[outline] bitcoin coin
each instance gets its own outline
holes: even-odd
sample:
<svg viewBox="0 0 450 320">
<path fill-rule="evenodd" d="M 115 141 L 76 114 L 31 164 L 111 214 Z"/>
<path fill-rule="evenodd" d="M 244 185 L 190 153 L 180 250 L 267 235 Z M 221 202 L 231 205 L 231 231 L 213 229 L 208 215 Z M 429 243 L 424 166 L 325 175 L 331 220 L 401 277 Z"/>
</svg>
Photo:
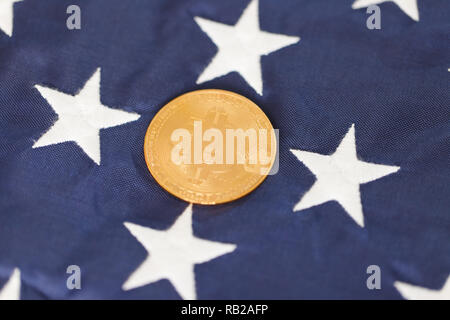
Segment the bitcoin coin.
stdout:
<svg viewBox="0 0 450 320">
<path fill-rule="evenodd" d="M 247 195 L 263 182 L 275 162 L 277 150 L 276 134 L 268 118 L 258 106 L 248 99 L 238 94 L 223 90 L 209 89 L 195 91 L 184 94 L 167 103 L 153 118 L 145 134 L 144 151 L 146 163 L 151 174 L 161 187 L 173 195 L 188 202 L 208 205 L 228 202 Z"/>
</svg>

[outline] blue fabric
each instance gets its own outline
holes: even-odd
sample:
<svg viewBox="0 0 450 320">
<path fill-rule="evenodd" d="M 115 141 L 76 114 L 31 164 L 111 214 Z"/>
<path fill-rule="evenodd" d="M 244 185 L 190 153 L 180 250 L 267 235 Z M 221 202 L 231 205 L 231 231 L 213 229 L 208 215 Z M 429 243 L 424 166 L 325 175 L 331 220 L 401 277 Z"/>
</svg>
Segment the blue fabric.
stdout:
<svg viewBox="0 0 450 320">
<path fill-rule="evenodd" d="M 198 299 L 282 299 L 323 298 L 400 299 L 392 282 L 401 281 L 436 289 L 443 285 L 450 272 L 450 184 L 449 29 L 450 2 L 441 0 L 419 0 L 420 22 L 414 22 L 392 2 L 382 3 L 382 30 L 367 30 L 365 9 L 352 10 L 352 1 L 314 0 L 259 1 L 261 30 L 300 37 L 300 43 L 282 49 L 262 58 L 264 94 L 259 95 L 235 72 L 197 86 L 196 80 L 218 50 L 192 18 L 198 16 L 228 24 L 235 24 L 249 0 L 95 0 L 25 0 L 14 5 L 14 32 L 11 38 L 0 31 L 0 287 L 6 282 L 14 267 L 20 268 L 22 275 L 22 298 L 81 299 L 180 299 L 169 281 L 163 280 L 129 291 L 122 291 L 121 286 L 146 257 L 147 252 L 122 224 L 128 221 L 160 230 L 169 228 L 188 205 L 164 191 L 149 174 L 143 155 L 144 134 L 155 113 L 173 98 L 188 91 L 205 88 L 220 88 L 244 95 L 259 105 L 280 132 L 280 171 L 246 197 L 228 204 L 213 206 L 194 206 L 193 227 L 195 236 L 209 240 L 237 244 L 234 252 L 195 267 Z M 360 187 L 366 228 L 360 228 L 337 202 L 329 202 L 293 214 L 292 208 L 315 181 L 313 174 L 288 151 L 292 148 L 327 154 L 334 151 L 352 123 L 355 123 L 358 156 L 365 161 L 400 166 L 398 173 Z M 31 146 L 54 122 L 57 116 L 34 86 L 38 84 L 75 95 L 99 66 L 102 70 L 101 100 L 104 105 L 141 114 L 140 120 L 101 131 L 101 166 L 97 165 L 73 142 L 35 149 Z M 77 3 L 82 9 L 82 30 L 70 31 L 66 28 L 66 7 Z M 82 272 L 82 290 L 66 289 L 66 267 L 72 264 L 80 265 Z M 373 264 L 380 265 L 382 272 L 382 290 L 368 290 L 366 267 Z"/>
</svg>

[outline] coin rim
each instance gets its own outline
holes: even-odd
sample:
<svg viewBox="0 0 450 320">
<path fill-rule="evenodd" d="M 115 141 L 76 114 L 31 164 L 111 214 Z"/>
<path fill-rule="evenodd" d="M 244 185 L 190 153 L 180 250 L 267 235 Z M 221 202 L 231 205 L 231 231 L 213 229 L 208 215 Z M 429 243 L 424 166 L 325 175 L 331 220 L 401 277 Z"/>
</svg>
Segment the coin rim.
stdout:
<svg viewBox="0 0 450 320">
<path fill-rule="evenodd" d="M 243 193 L 229 199 L 217 201 L 199 201 L 198 199 L 188 198 L 183 198 L 165 186 L 152 170 L 149 152 L 150 138 L 149 139 L 150 129 L 154 120 L 162 113 L 163 109 L 177 100 L 182 99 L 184 96 L 199 93 L 220 93 L 233 96 L 242 99 L 251 104 L 261 111 L 262 116 L 267 120 L 273 130 L 273 126 L 270 120 L 262 109 L 254 102 L 242 95 L 229 91 L 221 89 L 201 89 L 188 92 L 176 97 L 165 104 L 155 115 L 148 126 L 144 139 L 144 156 L 148 171 L 156 181 L 161 188 L 177 198 L 190 203 L 205 205 L 213 205 L 231 202 L 246 196 L 252 192 L 263 183 L 267 176 L 268 175 L 261 175 L 261 178 L 256 181 L 253 186 Z M 275 155 L 270 167 L 267 171 L 270 172 L 274 164 L 277 155 Z M 278 151 L 277 145 L 274 146 Z M 275 141 L 276 145 L 279 142 Z"/>
</svg>

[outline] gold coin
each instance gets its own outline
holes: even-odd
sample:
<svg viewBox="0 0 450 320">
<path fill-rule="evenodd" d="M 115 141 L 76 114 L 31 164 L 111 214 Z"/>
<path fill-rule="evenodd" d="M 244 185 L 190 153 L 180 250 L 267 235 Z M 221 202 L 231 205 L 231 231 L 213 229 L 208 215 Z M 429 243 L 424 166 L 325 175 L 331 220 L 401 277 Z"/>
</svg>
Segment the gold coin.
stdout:
<svg viewBox="0 0 450 320">
<path fill-rule="evenodd" d="M 260 108 L 247 98 L 232 92 L 214 89 L 193 91 L 182 95 L 169 102 L 155 116 L 147 129 L 144 145 L 145 158 L 149 171 L 157 182 L 169 193 L 190 203 L 205 204 L 219 204 L 237 199 L 251 192 L 263 182 L 275 162 L 277 146 L 276 135 L 269 120 Z"/>
</svg>

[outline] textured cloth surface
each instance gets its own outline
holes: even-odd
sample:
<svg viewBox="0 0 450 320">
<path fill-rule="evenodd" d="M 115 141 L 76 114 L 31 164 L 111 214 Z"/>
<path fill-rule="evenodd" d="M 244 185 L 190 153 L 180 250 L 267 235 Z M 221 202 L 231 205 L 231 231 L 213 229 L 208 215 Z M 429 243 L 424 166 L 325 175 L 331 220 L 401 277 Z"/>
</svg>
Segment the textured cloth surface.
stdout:
<svg viewBox="0 0 450 320">
<path fill-rule="evenodd" d="M 225 89 L 244 95 L 260 106 L 280 133 L 280 170 L 248 196 L 228 204 L 213 206 L 193 206 L 192 231 L 197 238 L 237 245 L 235 251 L 194 267 L 197 299 L 298 299 L 311 298 L 402 299 L 393 282 L 398 281 L 438 290 L 443 286 L 450 273 L 450 183 L 449 30 L 450 0 L 417 0 L 421 19 L 415 22 L 392 1 L 381 4 L 382 30 L 367 30 L 365 9 L 353 10 L 351 0 L 259 0 L 259 29 L 272 33 L 298 37 L 301 41 L 261 57 L 262 96 L 236 71 L 199 84 L 195 83 L 219 49 L 193 18 L 198 17 L 234 26 L 248 5 L 248 0 L 165 0 L 161 1 L 121 0 L 25 0 L 14 4 L 12 37 L 0 30 L 0 289 L 16 267 L 21 271 L 21 299 L 180 299 L 170 280 L 161 280 L 127 291 L 121 286 L 149 254 L 123 224 L 127 221 L 157 230 L 168 230 L 188 205 L 165 192 L 148 172 L 143 153 L 144 134 L 155 113 L 174 97 L 189 91 L 207 88 Z M 365 225 L 359 227 L 336 200 L 293 213 L 294 206 L 316 181 L 314 174 L 289 151 L 295 149 L 331 155 L 354 123 L 357 155 L 361 161 L 401 167 L 399 172 L 360 186 Z M 59 118 L 49 103 L 37 89 L 37 85 L 75 96 L 99 67 L 101 71 L 101 103 L 110 108 L 140 114 L 139 120 L 100 130 L 101 162 L 99 166 L 73 141 L 33 149 L 33 145 Z M 81 7 L 81 30 L 66 29 L 66 8 L 73 3 Z M 82 290 L 68 290 L 66 267 L 75 264 L 81 267 Z M 370 264 L 381 267 L 381 290 L 368 290 L 366 284 Z"/>
</svg>

